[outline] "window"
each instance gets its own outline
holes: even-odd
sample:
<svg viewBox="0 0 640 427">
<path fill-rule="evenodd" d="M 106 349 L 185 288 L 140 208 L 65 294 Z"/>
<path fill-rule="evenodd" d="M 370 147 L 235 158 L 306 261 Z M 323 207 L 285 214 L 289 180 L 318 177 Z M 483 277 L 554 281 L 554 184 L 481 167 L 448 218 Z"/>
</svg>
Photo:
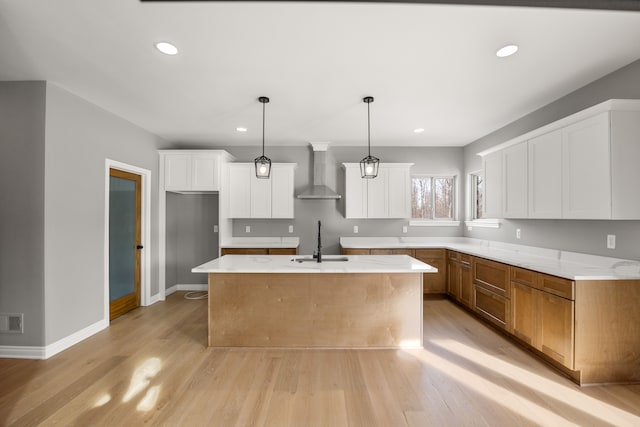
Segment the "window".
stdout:
<svg viewBox="0 0 640 427">
<path fill-rule="evenodd" d="M 484 184 L 483 175 L 480 173 L 476 173 L 474 174 L 470 174 L 471 180 L 471 204 L 472 208 L 471 217 L 472 220 L 481 219 L 483 210 L 484 190 Z"/>
<path fill-rule="evenodd" d="M 413 176 L 411 180 L 412 202 L 412 219 L 417 220 L 446 220 L 450 221 L 454 220 L 454 177 Z"/>
</svg>

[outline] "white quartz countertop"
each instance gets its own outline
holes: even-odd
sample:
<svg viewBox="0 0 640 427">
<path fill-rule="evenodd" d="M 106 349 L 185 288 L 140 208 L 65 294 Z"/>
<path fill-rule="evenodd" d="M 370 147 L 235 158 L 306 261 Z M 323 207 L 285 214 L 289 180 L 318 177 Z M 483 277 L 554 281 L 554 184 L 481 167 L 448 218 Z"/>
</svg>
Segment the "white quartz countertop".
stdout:
<svg viewBox="0 0 640 427">
<path fill-rule="evenodd" d="M 412 273 L 416 272 L 429 273 L 436 273 L 438 269 L 406 255 L 361 255 L 351 256 L 323 255 L 323 262 L 298 262 L 294 259 L 303 258 L 310 258 L 310 256 L 270 255 L 227 255 L 208 262 L 192 269 L 192 273 Z M 348 258 L 348 261 L 330 261 L 337 258 Z"/>
<path fill-rule="evenodd" d="M 220 248 L 297 248 L 299 245 L 299 237 L 237 237 L 226 240 L 220 244 Z"/>
<path fill-rule="evenodd" d="M 573 280 L 640 280 L 640 261 L 619 259 L 557 250 L 460 237 L 451 238 L 407 237 L 403 238 L 391 237 L 365 237 L 361 238 L 341 237 L 340 242 L 341 247 L 354 249 L 363 248 L 444 248 L 491 260 Z"/>
</svg>

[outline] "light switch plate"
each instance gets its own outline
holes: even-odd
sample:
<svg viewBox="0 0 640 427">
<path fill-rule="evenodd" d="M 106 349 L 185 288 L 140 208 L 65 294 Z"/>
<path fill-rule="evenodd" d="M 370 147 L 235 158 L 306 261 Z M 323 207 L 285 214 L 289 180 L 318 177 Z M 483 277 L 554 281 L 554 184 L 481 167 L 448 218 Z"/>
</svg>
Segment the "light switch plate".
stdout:
<svg viewBox="0 0 640 427">
<path fill-rule="evenodd" d="M 289 233 L 293 233 L 293 225 L 289 225 L 288 227 L 288 231 Z"/>
<path fill-rule="evenodd" d="M 517 228 L 519 229 L 516 229 L 516 239 L 520 239 L 521 237 L 521 229 Z"/>
<path fill-rule="evenodd" d="M 245 231 L 246 233 L 250 233 L 251 227 L 249 226 L 245 226 Z"/>
<path fill-rule="evenodd" d="M 359 229 L 357 225 L 354 225 L 353 230 L 353 231 L 356 235 L 359 231 Z"/>
<path fill-rule="evenodd" d="M 214 233 L 218 233 L 219 231 L 219 227 L 218 225 L 214 225 Z"/>
<path fill-rule="evenodd" d="M 407 226 L 403 226 L 402 228 L 402 232 L 405 233 L 407 233 L 408 229 Z"/>
<path fill-rule="evenodd" d="M 607 248 L 610 249 L 615 249 L 616 245 L 616 235 L 607 235 Z"/>
</svg>

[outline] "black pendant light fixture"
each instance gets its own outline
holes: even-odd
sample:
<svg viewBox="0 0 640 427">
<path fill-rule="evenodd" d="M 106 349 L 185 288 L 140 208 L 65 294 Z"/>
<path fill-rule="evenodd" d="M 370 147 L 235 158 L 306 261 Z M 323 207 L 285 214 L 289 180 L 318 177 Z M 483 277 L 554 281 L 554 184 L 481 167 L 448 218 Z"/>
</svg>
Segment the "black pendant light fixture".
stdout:
<svg viewBox="0 0 640 427">
<path fill-rule="evenodd" d="M 368 131 L 368 155 L 360 161 L 361 176 L 364 178 L 371 179 L 377 177 L 378 173 L 379 163 L 379 159 L 373 156 L 371 156 L 370 147 L 370 103 L 374 101 L 373 97 L 368 96 L 363 98 L 363 102 L 367 103 Z"/>
<path fill-rule="evenodd" d="M 265 104 L 270 101 L 268 97 L 260 96 L 258 100 L 263 106 L 263 122 L 262 151 L 262 155 L 254 159 L 256 173 L 256 177 L 260 179 L 269 179 L 270 175 L 271 163 L 270 159 L 264 155 L 264 151 L 265 121 Z"/>
</svg>

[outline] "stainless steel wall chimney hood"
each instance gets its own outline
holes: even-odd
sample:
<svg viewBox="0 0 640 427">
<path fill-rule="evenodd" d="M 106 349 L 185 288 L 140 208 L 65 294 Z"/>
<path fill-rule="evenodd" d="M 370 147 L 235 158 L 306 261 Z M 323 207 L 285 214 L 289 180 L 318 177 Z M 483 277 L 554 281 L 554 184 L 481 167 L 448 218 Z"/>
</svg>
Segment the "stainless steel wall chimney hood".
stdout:
<svg viewBox="0 0 640 427">
<path fill-rule="evenodd" d="M 298 199 L 340 199 L 341 195 L 337 194 L 332 188 L 335 188 L 335 162 L 330 154 L 328 150 L 329 142 L 310 142 L 313 150 L 313 179 L 311 187 L 297 196 Z"/>
</svg>

